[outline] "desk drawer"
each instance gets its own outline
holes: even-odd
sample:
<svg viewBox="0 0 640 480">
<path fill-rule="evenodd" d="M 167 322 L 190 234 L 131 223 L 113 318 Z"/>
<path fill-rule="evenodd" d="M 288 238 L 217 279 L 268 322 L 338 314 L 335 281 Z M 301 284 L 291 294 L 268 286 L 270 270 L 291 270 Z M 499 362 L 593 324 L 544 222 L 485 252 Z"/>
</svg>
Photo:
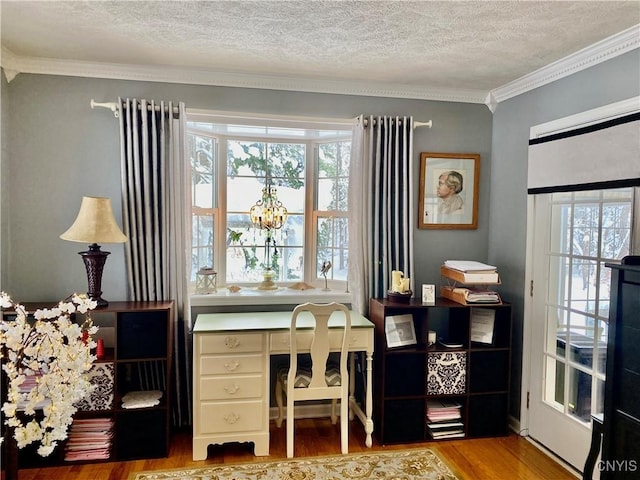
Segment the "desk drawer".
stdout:
<svg viewBox="0 0 640 480">
<path fill-rule="evenodd" d="M 221 353 L 231 353 L 258 352 L 262 351 L 263 334 L 255 333 L 253 334 L 202 334 L 198 336 L 200 344 L 200 354 Z"/>
<path fill-rule="evenodd" d="M 249 376 L 221 377 L 209 377 L 200 379 L 200 400 L 226 400 L 256 398 L 261 398 L 263 393 L 263 377 L 260 375 L 251 375 Z"/>
<path fill-rule="evenodd" d="M 264 365 L 264 358 L 262 354 L 254 354 L 252 355 L 204 355 L 200 357 L 200 375 L 216 375 L 229 374 L 252 373 L 262 373 Z"/>
<path fill-rule="evenodd" d="M 270 352 L 289 352 L 289 342 L 290 336 L 289 332 L 277 332 L 270 335 Z M 367 345 L 367 331 L 363 329 L 353 329 L 350 333 L 349 349 L 355 351 L 365 350 Z M 297 334 L 298 344 L 298 351 L 308 351 L 310 350 L 313 333 L 304 331 Z M 339 351 L 341 346 L 342 333 L 338 331 L 332 332 L 330 330 L 329 334 L 331 351 Z"/>
<path fill-rule="evenodd" d="M 200 434 L 226 433 L 237 432 L 261 430 L 263 427 L 264 406 L 261 400 L 253 402 L 225 402 L 201 403 L 201 425 Z"/>
</svg>

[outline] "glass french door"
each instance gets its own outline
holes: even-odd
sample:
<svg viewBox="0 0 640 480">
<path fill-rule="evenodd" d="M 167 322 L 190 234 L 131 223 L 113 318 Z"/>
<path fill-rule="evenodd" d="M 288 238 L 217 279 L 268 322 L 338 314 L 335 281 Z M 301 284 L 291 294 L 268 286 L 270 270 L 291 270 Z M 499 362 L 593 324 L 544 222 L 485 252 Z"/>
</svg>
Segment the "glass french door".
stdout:
<svg viewBox="0 0 640 480">
<path fill-rule="evenodd" d="M 602 413 L 604 390 L 609 307 L 610 271 L 603 264 L 618 261 L 632 251 L 634 188 L 617 189 L 543 194 L 534 197 L 535 213 L 532 286 L 531 359 L 529 435 L 579 470 L 583 468 L 590 442 L 591 414 Z"/>
</svg>

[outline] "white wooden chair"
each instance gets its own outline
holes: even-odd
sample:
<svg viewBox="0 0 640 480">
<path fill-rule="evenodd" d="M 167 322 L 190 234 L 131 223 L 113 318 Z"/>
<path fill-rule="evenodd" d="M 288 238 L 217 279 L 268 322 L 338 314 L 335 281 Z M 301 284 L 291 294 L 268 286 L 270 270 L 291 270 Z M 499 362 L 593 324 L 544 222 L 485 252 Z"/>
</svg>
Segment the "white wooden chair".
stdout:
<svg viewBox="0 0 640 480">
<path fill-rule="evenodd" d="M 293 311 L 290 330 L 290 368 L 279 373 L 276 382 L 276 399 L 279 409 L 279 416 L 276 422 L 279 428 L 283 417 L 283 394 L 286 390 L 287 457 L 293 457 L 294 449 L 294 405 L 295 401 L 318 400 L 332 400 L 332 423 L 336 423 L 335 409 L 337 400 L 340 399 L 341 450 L 343 454 L 348 453 L 349 389 L 347 362 L 351 323 L 349 311 L 344 305 L 336 303 L 322 304 L 305 303 L 297 306 Z M 310 312 L 315 320 L 310 352 L 312 365 L 310 369 L 299 368 L 296 331 L 300 312 Z M 336 317 L 345 317 L 345 328 L 331 330 L 340 334 L 340 349 L 339 368 L 327 367 L 330 346 L 328 322 L 330 317 L 337 312 Z"/>
</svg>

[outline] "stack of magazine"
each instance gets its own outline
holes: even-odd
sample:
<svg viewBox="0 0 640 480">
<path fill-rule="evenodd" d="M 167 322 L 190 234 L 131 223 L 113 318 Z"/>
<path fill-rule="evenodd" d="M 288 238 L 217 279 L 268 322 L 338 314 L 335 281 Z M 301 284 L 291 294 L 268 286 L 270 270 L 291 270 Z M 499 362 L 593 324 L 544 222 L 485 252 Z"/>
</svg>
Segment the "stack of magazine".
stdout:
<svg viewBox="0 0 640 480">
<path fill-rule="evenodd" d="M 74 420 L 69 432 L 68 440 L 66 446 L 65 461 L 71 461 L 104 460 L 110 458 L 111 448 L 113 433 L 113 420 L 110 418 L 88 418 Z"/>
<path fill-rule="evenodd" d="M 429 400 L 427 403 L 427 430 L 433 439 L 457 438 L 465 436 L 461 413 L 461 404 L 452 401 L 438 400 Z"/>
</svg>

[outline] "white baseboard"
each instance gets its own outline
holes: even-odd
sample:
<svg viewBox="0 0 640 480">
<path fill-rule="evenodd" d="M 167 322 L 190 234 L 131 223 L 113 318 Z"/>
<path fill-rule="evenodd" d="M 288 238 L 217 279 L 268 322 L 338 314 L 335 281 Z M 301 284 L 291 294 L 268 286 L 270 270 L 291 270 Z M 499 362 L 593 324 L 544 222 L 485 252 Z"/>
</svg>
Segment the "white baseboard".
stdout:
<svg viewBox="0 0 640 480">
<path fill-rule="evenodd" d="M 521 436 L 523 435 L 520 429 L 520 420 L 515 417 L 509 414 L 508 419 L 508 428 L 512 431 Z"/>
</svg>

